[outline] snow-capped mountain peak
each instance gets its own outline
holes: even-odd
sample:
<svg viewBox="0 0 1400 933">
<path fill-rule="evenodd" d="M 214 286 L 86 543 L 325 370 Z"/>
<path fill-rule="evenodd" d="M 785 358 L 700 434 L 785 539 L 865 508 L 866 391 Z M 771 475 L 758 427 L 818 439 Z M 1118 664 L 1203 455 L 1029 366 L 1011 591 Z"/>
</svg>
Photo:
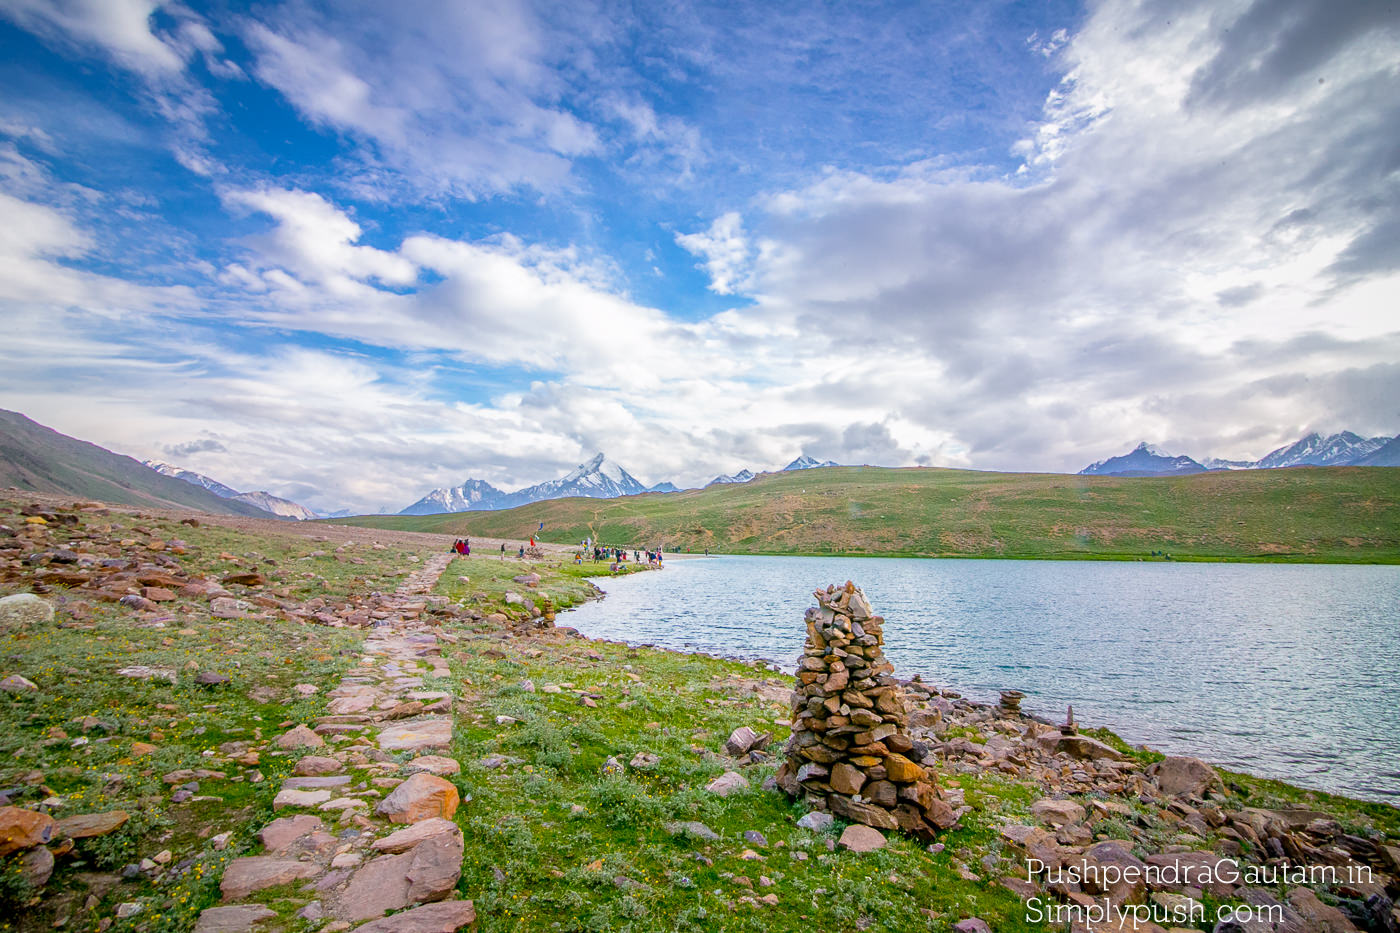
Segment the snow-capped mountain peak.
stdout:
<svg viewBox="0 0 1400 933">
<path fill-rule="evenodd" d="M 238 491 L 219 482 L 207 476 L 157 460 L 142 461 L 145 466 L 161 474 L 181 480 L 206 489 L 222 498 L 232 499 L 239 495 Z"/>
<path fill-rule="evenodd" d="M 833 461 L 818 461 L 811 457 L 805 454 L 800 456 L 783 468 L 783 472 L 791 471 L 839 466 Z"/>
<path fill-rule="evenodd" d="M 505 509 L 542 500 L 572 497 L 609 498 L 639 494 L 649 490 L 624 469 L 600 452 L 562 477 L 524 488 L 512 493 L 506 493 L 481 480 L 471 479 L 457 487 L 434 490 L 405 509 L 399 514 L 433 514 L 437 513 Z"/>
<path fill-rule="evenodd" d="M 709 486 L 720 484 L 739 484 L 746 483 L 754 479 L 755 474 L 747 469 L 743 469 L 734 474 L 718 476 L 706 485 Z"/>
</svg>

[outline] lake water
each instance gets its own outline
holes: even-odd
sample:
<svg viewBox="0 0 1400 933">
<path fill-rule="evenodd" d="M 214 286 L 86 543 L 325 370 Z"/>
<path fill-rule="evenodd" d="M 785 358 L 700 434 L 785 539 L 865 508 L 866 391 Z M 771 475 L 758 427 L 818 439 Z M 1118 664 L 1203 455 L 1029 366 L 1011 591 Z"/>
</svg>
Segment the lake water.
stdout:
<svg viewBox="0 0 1400 933">
<path fill-rule="evenodd" d="M 1195 755 L 1236 769 L 1364 798 L 1400 803 L 1400 566 L 1276 565 L 1055 561 L 715 557 L 668 561 L 665 571 L 596 580 L 609 596 L 558 618 L 592 637 L 774 662 L 791 672 L 806 638 L 803 616 L 816 587 L 854 579 L 885 619 L 886 651 L 900 677 L 917 675 L 977 700 L 993 701 L 1001 688 L 1025 691 L 1024 710 L 1059 722 L 1070 702 L 1086 727 L 1109 726 L 1126 739 L 1172 753 Z"/>
</svg>

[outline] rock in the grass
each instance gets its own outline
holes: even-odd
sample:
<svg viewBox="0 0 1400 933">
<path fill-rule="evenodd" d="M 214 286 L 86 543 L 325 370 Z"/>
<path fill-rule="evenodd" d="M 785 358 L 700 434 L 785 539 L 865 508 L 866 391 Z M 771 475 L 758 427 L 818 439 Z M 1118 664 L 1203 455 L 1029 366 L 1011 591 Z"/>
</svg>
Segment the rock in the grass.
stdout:
<svg viewBox="0 0 1400 933">
<path fill-rule="evenodd" d="M 57 821 L 55 836 L 61 837 L 67 836 L 76 839 L 105 836 L 119 829 L 129 821 L 129 814 L 121 809 L 106 812 L 71 816 Z"/>
<path fill-rule="evenodd" d="M 973 917 L 971 918 L 966 918 L 953 925 L 952 930 L 956 933 L 991 933 L 991 930 L 987 923 L 979 918 Z"/>
<path fill-rule="evenodd" d="M 304 746 L 315 747 L 323 747 L 325 743 L 321 736 L 305 725 L 300 724 L 277 738 L 275 744 L 281 749 L 291 749 Z"/>
<path fill-rule="evenodd" d="M 1080 823 L 1086 818 L 1086 811 L 1082 806 L 1070 800 L 1060 800 L 1049 798 L 1044 798 L 1032 804 L 1031 813 L 1042 822 L 1055 828 Z"/>
<path fill-rule="evenodd" d="M 726 752 L 732 757 L 738 758 L 748 753 L 758 742 L 759 736 L 753 729 L 747 726 L 743 726 L 733 731 L 726 741 Z"/>
<path fill-rule="evenodd" d="M 204 686 L 216 686 L 226 684 L 230 682 L 230 678 L 212 671 L 201 671 L 194 678 L 195 683 Z"/>
<path fill-rule="evenodd" d="M 413 752 L 425 751 L 430 749 L 445 750 L 449 748 L 452 740 L 452 723 L 450 719 L 414 719 L 400 722 L 381 730 L 378 739 L 381 750 L 388 752 L 406 751 Z"/>
<path fill-rule="evenodd" d="M 178 675 L 174 669 L 153 667 L 142 665 L 137 665 L 116 670 L 118 675 L 136 679 L 143 679 L 147 680 L 158 679 L 165 680 L 173 684 L 177 683 Z"/>
<path fill-rule="evenodd" d="M 747 790 L 750 786 L 749 782 L 741 774 L 728 770 L 705 786 L 705 790 L 723 797 Z"/>
<path fill-rule="evenodd" d="M 375 812 L 395 823 L 413 823 L 437 817 L 451 820 L 459 802 L 459 795 L 455 786 L 445 779 L 423 772 L 419 772 L 410 776 L 378 804 Z"/>
<path fill-rule="evenodd" d="M 330 800 L 334 794 L 329 790 L 310 790 L 288 789 L 284 788 L 278 792 L 273 801 L 273 807 L 274 811 L 290 807 L 309 807 L 318 806 Z"/>
<path fill-rule="evenodd" d="M 55 865 L 55 858 L 51 851 L 45 846 L 38 846 L 25 852 L 20 861 L 20 873 L 26 884 L 35 889 L 42 888 L 47 884 L 53 873 Z"/>
<path fill-rule="evenodd" d="M 464 847 L 462 835 L 458 833 L 436 833 L 404 853 L 380 856 L 359 867 L 335 902 L 332 912 L 341 919 L 355 921 L 374 919 L 389 911 L 402 909 L 410 904 L 441 900 L 453 891 L 460 877 Z"/>
<path fill-rule="evenodd" d="M 322 832 L 325 828 L 323 821 L 318 817 L 305 814 L 275 819 L 260 831 L 259 838 L 266 849 L 273 854 L 282 854 L 298 839 L 315 832 Z"/>
<path fill-rule="evenodd" d="M 852 824 L 845 829 L 838 841 L 838 845 L 853 852 L 860 853 L 875 851 L 884 847 L 886 842 L 885 837 L 880 831 L 861 824 Z"/>
<path fill-rule="evenodd" d="M 541 579 L 539 575 L 535 573 L 528 573 L 513 577 L 513 582 L 531 586 L 538 585 Z"/>
<path fill-rule="evenodd" d="M 263 905 L 235 905 L 207 908 L 202 912 L 194 929 L 194 933 L 249 933 L 259 924 L 266 920 L 276 917 L 276 913 Z"/>
<path fill-rule="evenodd" d="M 0 681 L 0 690 L 11 693 L 16 693 L 35 692 L 40 688 L 36 684 L 23 676 L 18 674 L 12 674 Z"/>
<path fill-rule="evenodd" d="M 47 815 L 19 807 L 8 806 L 0 808 L 0 858 L 18 851 L 47 843 L 53 836 L 55 821 Z"/>
<path fill-rule="evenodd" d="M 49 622 L 54 617 L 54 609 L 48 602 L 35 595 L 27 593 L 20 593 L 0 598 L 0 630 L 9 630 Z"/>
<path fill-rule="evenodd" d="M 440 776 L 445 776 L 461 772 L 461 764 L 454 759 L 435 755 L 426 755 L 412 759 L 404 767 L 408 772 L 423 771 Z"/>
<path fill-rule="evenodd" d="M 239 900 L 254 892 L 315 876 L 321 872 L 320 867 L 314 863 L 270 856 L 257 856 L 235 859 L 227 866 L 220 884 L 220 888 L 225 900 Z"/>
<path fill-rule="evenodd" d="M 818 833 L 824 832 L 834 824 L 834 818 L 830 813 L 822 811 L 811 811 L 796 822 L 799 827 Z"/>
<path fill-rule="evenodd" d="M 301 758 L 293 768 L 293 774 L 300 776 L 317 776 L 331 774 L 341 771 L 344 767 L 341 762 L 333 758 L 312 755 Z"/>
<path fill-rule="evenodd" d="M 635 769 L 642 770 L 650 770 L 655 768 L 659 765 L 660 759 L 658 755 L 643 751 L 636 754 L 629 762 L 629 766 Z"/>
<path fill-rule="evenodd" d="M 717 841 L 721 837 L 703 823 L 698 821 L 669 822 L 663 826 L 670 835 L 688 836 L 709 841 Z"/>
<path fill-rule="evenodd" d="M 1147 774 L 1152 777 L 1163 794 L 1170 796 L 1203 796 L 1210 789 L 1221 785 L 1221 780 L 1216 770 L 1200 759 L 1192 757 L 1168 757 L 1147 768 Z"/>
<path fill-rule="evenodd" d="M 614 756 L 609 756 L 601 767 L 599 772 L 606 777 L 617 777 L 625 774 L 625 768 L 619 759 Z"/>
<path fill-rule="evenodd" d="M 370 846 L 375 851 L 391 854 L 395 854 L 407 851 L 426 839 L 442 834 L 461 836 L 461 830 L 451 820 L 435 817 L 412 824 L 385 837 L 375 840 Z"/>
<path fill-rule="evenodd" d="M 476 913 L 471 900 L 453 900 L 428 904 L 362 925 L 354 933 L 453 933 L 475 923 Z"/>
</svg>

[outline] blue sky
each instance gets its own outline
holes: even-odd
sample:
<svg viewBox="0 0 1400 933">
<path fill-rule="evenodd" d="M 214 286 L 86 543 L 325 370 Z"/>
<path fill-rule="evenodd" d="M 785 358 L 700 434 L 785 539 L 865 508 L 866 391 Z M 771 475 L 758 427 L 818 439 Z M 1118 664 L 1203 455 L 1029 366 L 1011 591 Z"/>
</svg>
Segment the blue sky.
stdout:
<svg viewBox="0 0 1400 933">
<path fill-rule="evenodd" d="M 266 488 L 317 508 L 400 509 L 432 487 L 478 477 L 510 489 L 557 475 L 601 449 L 647 482 L 699 483 L 722 471 L 777 468 L 800 453 L 843 462 L 1069 471 L 1144 439 L 1197 456 L 1256 457 L 1309 429 L 1400 432 L 1396 125 L 1400 125 L 1400 38 L 1394 10 L 1366 2 L 652 4 L 527 2 L 186 4 L 136 0 L 0 0 L 0 263 L 0 313 L 9 331 L 0 402 L 58 429 L 136 456 L 165 458 L 240 488 Z"/>
</svg>

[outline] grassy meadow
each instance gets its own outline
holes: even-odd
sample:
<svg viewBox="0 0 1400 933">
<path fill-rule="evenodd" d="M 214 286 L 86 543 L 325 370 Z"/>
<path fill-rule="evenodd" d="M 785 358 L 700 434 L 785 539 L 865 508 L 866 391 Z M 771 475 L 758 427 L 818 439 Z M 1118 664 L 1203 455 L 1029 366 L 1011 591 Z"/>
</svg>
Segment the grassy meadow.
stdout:
<svg viewBox="0 0 1400 933">
<path fill-rule="evenodd" d="M 415 516 L 363 516 L 339 522 L 378 528 L 517 538 L 529 536 L 543 520 L 545 540 L 570 544 L 587 537 L 621 546 L 732 553 L 959 557 L 1229 560 L 1400 563 L 1400 468 L 1306 468 L 1132 478 L 1002 473 L 914 468 L 842 467 L 762 475 L 748 484 L 602 500 L 579 498 L 539 502 L 507 511 Z"/>
</svg>

